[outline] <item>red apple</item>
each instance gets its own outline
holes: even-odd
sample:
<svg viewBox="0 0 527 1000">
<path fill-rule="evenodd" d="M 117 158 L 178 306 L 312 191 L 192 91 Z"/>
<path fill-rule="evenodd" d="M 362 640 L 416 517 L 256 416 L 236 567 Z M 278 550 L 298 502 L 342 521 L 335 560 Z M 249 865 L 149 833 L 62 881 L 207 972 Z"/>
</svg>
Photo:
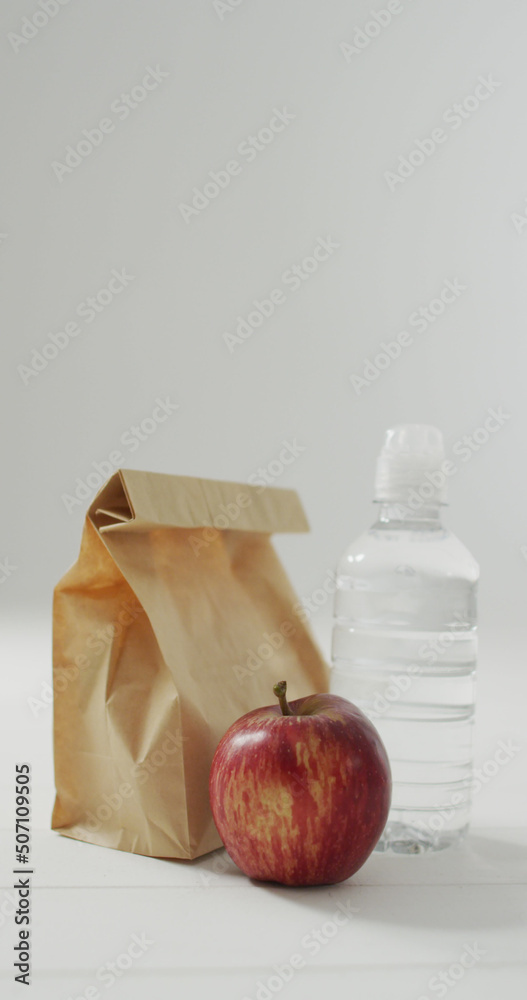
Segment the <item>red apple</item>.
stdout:
<svg viewBox="0 0 527 1000">
<path fill-rule="evenodd" d="M 231 858 L 251 878 L 297 886 L 336 883 L 349 877 L 363 865 L 380 837 L 387 819 L 391 794 L 391 776 L 386 751 L 373 725 L 358 708 L 344 698 L 329 694 L 310 695 L 287 704 L 285 681 L 273 687 L 280 703 L 257 709 L 237 720 L 224 735 L 215 752 L 210 773 L 210 796 L 213 816 L 220 835 Z"/>
</svg>

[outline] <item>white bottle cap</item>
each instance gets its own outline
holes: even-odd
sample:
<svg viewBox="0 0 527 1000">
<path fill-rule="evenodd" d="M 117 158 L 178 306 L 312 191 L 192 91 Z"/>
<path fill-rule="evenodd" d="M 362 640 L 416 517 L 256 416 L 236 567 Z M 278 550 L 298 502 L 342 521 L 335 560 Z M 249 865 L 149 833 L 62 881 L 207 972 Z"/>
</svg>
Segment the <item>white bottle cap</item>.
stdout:
<svg viewBox="0 0 527 1000">
<path fill-rule="evenodd" d="M 443 504 L 447 502 L 446 475 L 441 467 L 445 457 L 442 433 L 434 426 L 415 424 L 397 425 L 387 430 L 384 445 L 377 461 L 375 483 L 375 497 L 377 501 L 409 503 L 412 498 L 415 504 L 415 493 L 420 498 L 423 506 L 429 504 Z"/>
</svg>

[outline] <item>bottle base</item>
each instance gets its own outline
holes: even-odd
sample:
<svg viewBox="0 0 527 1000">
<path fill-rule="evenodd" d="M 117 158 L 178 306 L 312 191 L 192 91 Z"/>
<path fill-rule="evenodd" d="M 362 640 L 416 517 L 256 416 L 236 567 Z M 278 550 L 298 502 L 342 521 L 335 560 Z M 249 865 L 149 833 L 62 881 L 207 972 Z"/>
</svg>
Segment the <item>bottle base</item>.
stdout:
<svg viewBox="0 0 527 1000">
<path fill-rule="evenodd" d="M 423 830 L 402 822 L 388 821 L 382 835 L 375 848 L 377 853 L 416 854 L 438 851 L 460 844 L 466 837 L 468 830 L 468 823 L 463 827 L 453 830 L 434 833 L 431 829 Z"/>
</svg>

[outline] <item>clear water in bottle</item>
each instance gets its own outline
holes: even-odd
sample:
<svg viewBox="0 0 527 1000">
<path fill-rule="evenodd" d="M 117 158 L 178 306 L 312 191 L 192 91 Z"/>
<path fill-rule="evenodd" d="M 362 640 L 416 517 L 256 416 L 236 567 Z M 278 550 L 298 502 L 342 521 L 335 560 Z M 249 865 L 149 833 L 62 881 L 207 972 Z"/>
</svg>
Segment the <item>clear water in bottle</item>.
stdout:
<svg viewBox="0 0 527 1000">
<path fill-rule="evenodd" d="M 440 849 L 461 840 L 469 824 L 472 777 L 472 740 L 476 654 L 476 591 L 479 572 L 477 563 L 458 539 L 441 524 L 440 512 L 444 499 L 444 484 L 436 474 L 434 491 L 420 489 L 444 462 L 441 434 L 433 428 L 409 425 L 387 432 L 393 456 L 378 469 L 376 490 L 379 506 L 378 521 L 349 547 L 338 565 L 333 636 L 331 690 L 357 704 L 374 723 L 386 747 L 392 769 L 393 791 L 391 813 L 377 849 L 408 853 Z"/>
</svg>

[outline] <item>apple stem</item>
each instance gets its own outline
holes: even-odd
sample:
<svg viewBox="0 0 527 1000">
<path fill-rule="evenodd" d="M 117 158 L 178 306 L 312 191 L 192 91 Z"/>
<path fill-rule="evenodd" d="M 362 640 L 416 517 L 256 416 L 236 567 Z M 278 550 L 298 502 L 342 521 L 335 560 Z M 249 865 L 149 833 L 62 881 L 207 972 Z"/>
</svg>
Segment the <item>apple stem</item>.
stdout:
<svg viewBox="0 0 527 1000">
<path fill-rule="evenodd" d="M 294 714 L 291 709 L 286 697 L 287 685 L 287 681 L 281 681 L 274 685 L 273 690 L 274 693 L 278 699 L 283 716 L 291 716 Z"/>
</svg>

